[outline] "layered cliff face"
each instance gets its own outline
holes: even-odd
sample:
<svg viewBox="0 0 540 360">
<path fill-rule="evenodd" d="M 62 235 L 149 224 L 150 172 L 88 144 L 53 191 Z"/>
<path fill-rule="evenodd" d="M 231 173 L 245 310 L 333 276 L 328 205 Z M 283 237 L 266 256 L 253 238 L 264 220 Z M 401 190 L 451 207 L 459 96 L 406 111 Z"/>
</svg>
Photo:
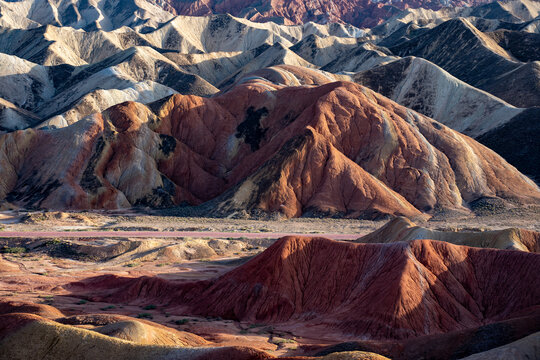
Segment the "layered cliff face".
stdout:
<svg viewBox="0 0 540 360">
<path fill-rule="evenodd" d="M 534 184 L 493 152 L 472 140 L 426 117 L 405 108 L 359 85 L 346 82 L 336 82 L 316 87 L 284 87 L 262 79 L 242 82 L 227 92 L 210 99 L 193 96 L 174 95 L 167 100 L 149 107 L 135 103 L 124 103 L 59 130 L 25 130 L 1 136 L 3 184 L 2 199 L 26 207 L 84 209 L 141 206 L 170 206 L 183 203 L 200 206 L 199 210 L 218 215 L 228 215 L 244 211 L 282 214 L 286 218 L 318 213 L 370 218 L 388 214 L 403 215 L 411 217 L 442 210 L 468 211 L 467 204 L 481 198 L 498 197 L 516 203 L 539 203 L 540 192 Z"/>
</svg>

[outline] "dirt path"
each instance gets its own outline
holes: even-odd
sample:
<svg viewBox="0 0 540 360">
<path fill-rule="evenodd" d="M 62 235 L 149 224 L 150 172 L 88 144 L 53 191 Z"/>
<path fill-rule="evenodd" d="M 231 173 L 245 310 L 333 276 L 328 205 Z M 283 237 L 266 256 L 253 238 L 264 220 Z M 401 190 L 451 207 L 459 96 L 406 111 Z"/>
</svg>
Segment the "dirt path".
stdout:
<svg viewBox="0 0 540 360">
<path fill-rule="evenodd" d="M 303 235 L 305 234 L 274 232 L 263 232 L 259 233 L 239 232 L 216 232 L 194 231 L 20 231 L 16 232 L 12 231 L 0 231 L 0 238 L 183 238 L 187 237 L 200 238 L 232 238 L 237 239 L 241 238 L 258 239 L 279 238 L 290 235 Z M 354 234 L 336 234 L 323 233 L 319 234 L 307 234 L 307 236 L 328 238 L 336 240 L 353 240 L 365 235 L 360 233 Z"/>
</svg>

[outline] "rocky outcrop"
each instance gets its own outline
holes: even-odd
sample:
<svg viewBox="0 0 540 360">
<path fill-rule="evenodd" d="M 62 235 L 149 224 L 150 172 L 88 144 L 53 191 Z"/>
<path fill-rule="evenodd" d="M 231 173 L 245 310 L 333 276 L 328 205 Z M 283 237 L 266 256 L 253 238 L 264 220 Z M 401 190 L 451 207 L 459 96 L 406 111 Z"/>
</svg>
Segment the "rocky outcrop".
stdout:
<svg viewBox="0 0 540 360">
<path fill-rule="evenodd" d="M 392 220 L 376 231 L 357 239 L 357 242 L 364 243 L 379 243 L 408 242 L 420 239 L 426 239 L 443 241 L 459 245 L 487 248 L 508 249 L 540 253 L 540 233 L 530 230 L 513 228 L 511 229 L 487 231 L 468 231 L 450 230 L 440 231 L 418 226 L 408 219 L 399 217 Z"/>
<path fill-rule="evenodd" d="M 389 244 L 359 244 L 338 242 L 321 238 L 285 237 L 247 263 L 214 280 L 180 285 L 154 278 L 131 278 L 99 277 L 81 284 L 74 284 L 72 290 L 86 292 L 89 299 L 121 302 L 157 301 L 168 306 L 177 306 L 178 311 L 260 323 L 301 324 L 305 332 L 313 331 L 340 332 L 343 337 L 360 337 L 375 339 L 400 339 L 437 334 L 474 327 L 519 316 L 538 306 L 538 276 L 529 276 L 538 265 L 538 254 L 522 252 L 472 248 L 438 241 L 422 240 Z"/>
<path fill-rule="evenodd" d="M 405 56 L 415 55 L 431 61 L 461 80 L 478 88 L 485 90 L 517 107 L 528 107 L 540 105 L 539 91 L 540 77 L 539 66 L 537 62 L 521 63 L 506 50 L 497 44 L 495 40 L 479 31 L 466 19 L 459 18 L 450 20 L 411 40 L 390 48 L 396 55 Z"/>
<path fill-rule="evenodd" d="M 540 196 L 538 188 L 495 154 L 472 140 L 356 84 L 337 82 L 315 87 L 286 88 L 262 79 L 243 82 L 224 94 L 211 99 L 177 95 L 150 108 L 134 103 L 122 104 L 57 131 L 32 130 L 7 134 L 1 137 L 4 180 L 1 194 L 7 201 L 29 207 L 83 209 L 140 206 L 169 206 L 186 202 L 195 205 L 202 204 L 199 211 L 222 216 L 246 211 L 280 214 L 289 218 L 306 214 L 322 214 L 372 218 L 387 214 L 413 216 L 445 209 L 468 211 L 463 205 L 483 197 L 497 197 L 519 203 L 538 203 Z"/>
<path fill-rule="evenodd" d="M 436 65 L 424 59 L 415 57 L 407 57 L 358 73 L 353 76 L 354 81 L 370 88 L 388 97 L 402 105 L 417 111 L 442 123 L 449 127 L 472 137 L 477 137 L 497 127 L 509 122 L 524 110 L 511 105 L 490 94 L 473 87 L 454 77 Z"/>
</svg>

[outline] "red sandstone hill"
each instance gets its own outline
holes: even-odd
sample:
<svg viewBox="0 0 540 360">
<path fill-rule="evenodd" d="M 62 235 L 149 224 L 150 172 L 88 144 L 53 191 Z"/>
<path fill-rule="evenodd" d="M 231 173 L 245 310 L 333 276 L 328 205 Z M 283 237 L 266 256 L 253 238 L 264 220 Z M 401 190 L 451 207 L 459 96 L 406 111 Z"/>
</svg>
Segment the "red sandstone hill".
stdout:
<svg viewBox="0 0 540 360">
<path fill-rule="evenodd" d="M 287 217 L 316 214 L 372 218 L 387 214 L 413 217 L 441 210 L 468 211 L 467 204 L 482 198 L 500 198 L 523 204 L 540 203 L 540 192 L 537 186 L 492 151 L 469 138 L 400 105 L 362 86 L 347 82 L 335 82 L 316 87 L 282 87 L 262 79 L 243 82 L 215 98 L 175 95 L 163 102 L 149 106 L 130 102 L 114 106 L 104 112 L 82 120 L 71 126 L 55 130 L 23 130 L 0 136 L 0 198 L 24 207 L 59 209 L 108 209 L 141 206 L 163 207 L 185 203 L 193 205 L 205 204 L 194 210 L 206 215 L 277 213 Z"/>
<path fill-rule="evenodd" d="M 183 284 L 175 284 L 158 278 L 119 278 L 112 276 L 99 277 L 87 282 L 72 284 L 73 291 L 91 293 L 90 299 L 113 302 L 148 301 L 172 308 L 181 313 L 212 316 L 258 323 L 276 323 L 295 324 L 304 331 L 318 331 L 319 335 L 323 333 L 340 333 L 345 338 L 400 339 L 440 333 L 475 327 L 525 314 L 540 303 L 540 279 L 537 270 L 540 265 L 539 254 L 516 251 L 481 249 L 428 240 L 387 244 L 359 244 L 338 242 L 322 238 L 284 237 L 249 262 L 214 280 Z"/>
</svg>

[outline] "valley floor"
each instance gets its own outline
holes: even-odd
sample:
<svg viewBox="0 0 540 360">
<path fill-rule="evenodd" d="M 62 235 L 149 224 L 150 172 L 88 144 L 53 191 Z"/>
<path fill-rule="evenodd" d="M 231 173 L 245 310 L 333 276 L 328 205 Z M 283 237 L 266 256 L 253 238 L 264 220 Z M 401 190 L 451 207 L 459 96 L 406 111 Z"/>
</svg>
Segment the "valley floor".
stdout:
<svg viewBox="0 0 540 360">
<path fill-rule="evenodd" d="M 359 237 L 377 229 L 387 222 L 387 219 L 375 220 L 366 220 L 335 218 L 295 218 L 283 220 L 267 220 L 185 217 L 155 215 L 155 211 L 148 212 L 131 210 L 109 212 L 105 211 L 85 212 L 66 212 L 48 211 L 44 212 L 10 211 L 0 212 L 0 232 L 67 231 L 119 231 L 194 232 L 277 233 L 284 233 L 325 236 L 329 234 L 358 234 Z M 499 213 L 491 213 L 485 216 L 464 215 L 450 216 L 439 215 L 427 221 L 416 220 L 417 224 L 427 228 L 459 230 L 460 229 L 495 230 L 513 227 L 525 228 L 540 231 L 540 207 L 531 206 L 503 211 Z"/>
</svg>

